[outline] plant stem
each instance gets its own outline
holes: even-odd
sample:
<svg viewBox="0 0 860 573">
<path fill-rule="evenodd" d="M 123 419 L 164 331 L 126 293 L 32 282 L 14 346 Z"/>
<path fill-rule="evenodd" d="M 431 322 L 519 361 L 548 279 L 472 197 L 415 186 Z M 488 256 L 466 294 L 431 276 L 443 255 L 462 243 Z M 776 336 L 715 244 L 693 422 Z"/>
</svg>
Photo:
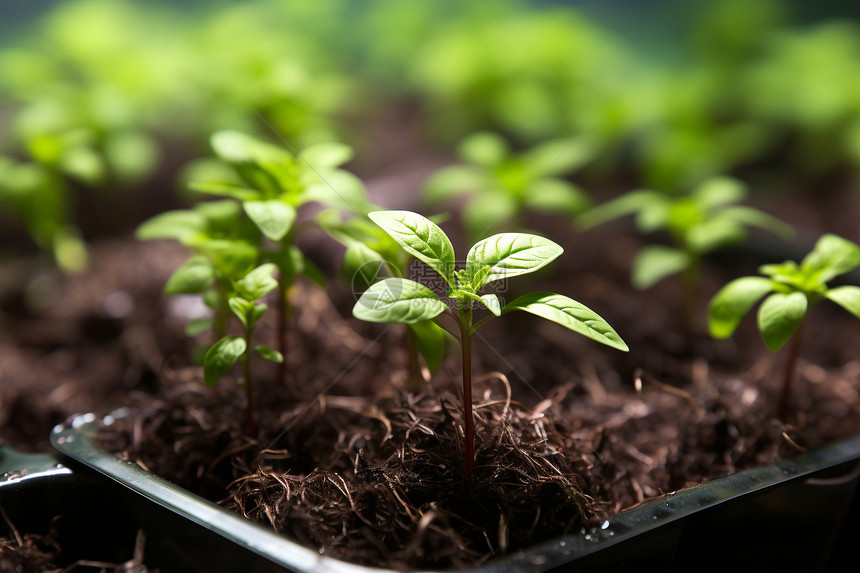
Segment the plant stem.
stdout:
<svg viewBox="0 0 860 573">
<path fill-rule="evenodd" d="M 471 475 L 474 464 L 474 454 L 475 432 L 472 403 L 471 374 L 471 358 L 472 310 L 469 301 L 460 301 L 461 306 L 459 312 L 458 323 L 460 327 L 461 337 L 464 403 L 465 460 L 465 474 L 467 478 Z"/>
<path fill-rule="evenodd" d="M 245 411 L 246 423 L 246 435 L 250 437 L 257 437 L 257 427 L 254 420 L 254 398 L 252 384 L 250 361 L 251 357 L 251 330 L 247 329 L 245 334 L 246 346 L 246 350 L 241 357 L 243 378 L 245 383 L 246 405 Z"/>
<path fill-rule="evenodd" d="M 682 274 L 683 288 L 682 312 L 681 316 L 683 332 L 687 334 L 693 334 L 694 330 L 696 302 L 697 302 L 701 279 L 700 260 L 698 255 L 688 250 L 688 254 L 690 262 L 688 266 L 684 269 Z"/>
<path fill-rule="evenodd" d="M 294 395 L 290 382 L 287 378 L 287 330 L 288 326 L 287 313 L 288 309 L 287 298 L 287 290 L 286 281 L 283 277 L 283 272 L 281 278 L 278 284 L 277 335 L 277 349 L 284 358 L 278 365 L 278 381 L 286 386 L 289 392 Z"/>
<path fill-rule="evenodd" d="M 778 409 L 778 418 L 783 421 L 787 420 L 791 399 L 791 392 L 797 358 L 798 356 L 804 321 L 802 320 L 791 339 L 788 354 L 786 360 L 783 378 L 783 382 Z"/>
</svg>

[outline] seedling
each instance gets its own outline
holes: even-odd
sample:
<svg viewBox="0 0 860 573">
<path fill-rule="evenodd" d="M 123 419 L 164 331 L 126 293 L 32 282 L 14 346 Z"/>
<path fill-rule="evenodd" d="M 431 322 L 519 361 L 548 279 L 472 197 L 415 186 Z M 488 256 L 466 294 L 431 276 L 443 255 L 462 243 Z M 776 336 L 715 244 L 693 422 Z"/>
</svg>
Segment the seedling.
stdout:
<svg viewBox="0 0 860 573">
<path fill-rule="evenodd" d="M 598 315 L 583 305 L 565 296 L 549 292 L 536 292 L 520 296 L 504 305 L 495 293 L 479 294 L 484 287 L 498 281 L 533 272 L 547 265 L 562 253 L 562 247 L 547 239 L 536 235 L 516 233 L 497 234 L 477 242 L 468 252 L 465 268 L 456 271 L 454 249 L 447 235 L 436 224 L 420 215 L 409 211 L 376 211 L 368 215 L 408 253 L 426 264 L 444 280 L 450 305 L 445 303 L 433 290 L 418 282 L 403 278 L 388 278 L 373 284 L 359 299 L 352 311 L 356 318 L 373 322 L 389 322 L 411 324 L 435 318 L 444 313 L 453 318 L 457 325 L 462 354 L 462 373 L 464 404 L 465 473 L 468 477 L 473 470 L 475 433 L 472 409 L 471 380 L 471 338 L 476 330 L 494 318 L 513 311 L 521 310 L 552 321 L 594 340 L 625 352 L 629 348 L 611 327 Z M 483 306 L 490 314 L 473 323 L 473 309 Z"/>
<path fill-rule="evenodd" d="M 715 177 L 706 180 L 688 194 L 676 197 L 652 190 L 639 190 L 630 192 L 588 211 L 579 218 L 579 226 L 585 230 L 625 215 L 636 214 L 636 225 L 642 233 L 666 230 L 674 246 L 650 245 L 640 250 L 633 263 L 631 280 L 636 289 L 647 289 L 668 276 L 682 272 L 684 291 L 682 319 L 687 330 L 692 330 L 693 311 L 699 290 L 702 257 L 708 253 L 729 245 L 741 242 L 746 239 L 746 225 L 765 229 L 783 237 L 790 237 L 793 231 L 789 225 L 757 209 L 736 204 L 746 196 L 746 189 L 740 181 L 726 177 Z"/>
<path fill-rule="evenodd" d="M 709 325 L 712 336 L 719 338 L 728 338 L 734 333 L 742 318 L 763 296 L 767 295 L 758 312 L 758 327 L 769 349 L 776 352 L 791 340 L 785 367 L 778 411 L 779 418 L 785 419 L 788 413 L 792 380 L 799 349 L 804 320 L 812 307 L 823 299 L 830 299 L 860 319 L 860 286 L 848 286 L 828 287 L 827 282 L 836 277 L 860 267 L 860 247 L 854 243 L 832 234 L 826 234 L 819 239 L 813 250 L 798 264 L 793 261 L 761 266 L 760 272 L 767 277 L 752 276 L 735 279 L 723 287 L 711 300 L 709 310 Z"/>
<path fill-rule="evenodd" d="M 294 244 L 296 238 L 310 223 L 296 224 L 297 212 L 303 205 L 313 202 L 355 212 L 365 212 L 367 204 L 363 185 L 355 176 L 336 167 L 352 158 L 352 150 L 344 145 L 333 143 L 319 144 L 306 148 L 297 155 L 237 131 L 220 131 L 212 136 L 212 146 L 217 156 L 232 168 L 236 179 L 224 178 L 192 182 L 192 188 L 211 194 L 228 196 L 238 201 L 246 215 L 268 240 L 268 248 L 261 250 L 260 259 L 276 264 L 280 275 L 278 283 L 278 350 L 283 354 L 286 348 L 287 316 L 289 311 L 288 293 L 297 278 L 303 275 L 319 283 L 325 282 L 322 273 L 308 260 Z M 282 365 L 280 379 L 285 380 L 286 370 Z"/>
<path fill-rule="evenodd" d="M 531 209 L 541 212 L 572 217 L 580 213 L 590 206 L 590 200 L 578 187 L 560 177 L 582 166 L 594 156 L 597 147 L 592 140 L 585 138 L 549 141 L 522 153 L 512 153 L 506 141 L 494 133 L 482 132 L 467 137 L 459 147 L 459 155 L 466 163 L 441 169 L 428 180 L 425 189 L 425 199 L 432 204 L 440 204 L 460 195 L 469 196 L 463 211 L 464 223 L 471 236 L 477 238 L 492 230 L 521 229 L 526 210 Z"/>
<path fill-rule="evenodd" d="M 254 406 L 253 380 L 251 374 L 251 352 L 252 346 L 262 358 L 277 363 L 283 363 L 283 356 L 280 352 L 264 345 L 251 346 L 255 327 L 267 309 L 267 305 L 257 301 L 276 288 L 278 284 L 272 274 L 278 270 L 274 264 L 265 264 L 252 270 L 244 277 L 233 284 L 234 288 L 228 299 L 229 308 L 243 325 L 243 336 L 226 336 L 217 341 L 207 352 L 204 359 L 204 378 L 206 386 L 211 387 L 240 360 L 242 368 L 242 377 L 238 383 L 245 387 L 246 401 L 246 434 L 254 437 L 258 433 L 253 414 Z"/>
</svg>

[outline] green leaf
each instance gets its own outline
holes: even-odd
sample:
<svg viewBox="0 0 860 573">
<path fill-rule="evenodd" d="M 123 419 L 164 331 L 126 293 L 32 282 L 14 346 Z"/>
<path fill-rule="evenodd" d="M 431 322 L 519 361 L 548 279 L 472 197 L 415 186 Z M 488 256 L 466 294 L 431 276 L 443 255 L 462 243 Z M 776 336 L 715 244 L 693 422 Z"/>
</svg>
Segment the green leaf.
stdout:
<svg viewBox="0 0 860 573">
<path fill-rule="evenodd" d="M 163 292 L 168 295 L 185 294 L 194 294 L 202 292 L 208 288 L 212 283 L 214 279 L 214 270 L 211 262 L 204 257 L 195 256 L 191 258 L 188 262 L 177 268 L 168 280 Z"/>
<path fill-rule="evenodd" d="M 351 160 L 354 154 L 352 148 L 344 144 L 332 142 L 328 143 L 321 143 L 312 145 L 302 150 L 300 154 L 301 158 L 313 169 L 331 168 L 339 166 Z"/>
<path fill-rule="evenodd" d="M 746 233 L 742 225 L 738 222 L 721 214 L 691 228 L 686 232 L 686 239 L 689 246 L 695 253 L 705 254 L 723 247 L 741 242 L 745 238 Z"/>
<path fill-rule="evenodd" d="M 211 144 L 216 154 L 223 160 L 233 164 L 253 163 L 260 165 L 268 163 L 288 162 L 292 160 L 292 155 L 279 147 L 260 141 L 246 134 L 231 130 L 215 132 L 211 138 Z"/>
<path fill-rule="evenodd" d="M 623 351 L 629 351 L 628 347 L 608 323 L 603 320 L 600 316 L 580 303 L 565 296 L 549 292 L 536 292 L 521 296 L 510 302 L 503 308 L 503 312 L 521 310 L 557 323 L 598 342 Z"/>
<path fill-rule="evenodd" d="M 283 363 L 284 359 L 282 353 L 274 349 L 264 345 L 256 345 L 255 350 L 259 353 L 261 357 L 269 361 L 277 363 Z"/>
<path fill-rule="evenodd" d="M 860 318 L 860 287 L 851 285 L 838 287 L 831 289 L 826 293 L 826 297 L 844 308 L 855 316 Z"/>
<path fill-rule="evenodd" d="M 812 252 L 803 259 L 801 266 L 805 273 L 814 274 L 819 281 L 824 282 L 852 270 L 860 265 L 860 246 L 852 242 L 832 234 L 825 234 L 817 242 Z"/>
<path fill-rule="evenodd" d="M 431 320 L 424 320 L 407 325 L 410 331 L 409 335 L 412 336 L 418 351 L 424 359 L 427 366 L 431 373 L 435 372 L 445 357 L 449 341 L 453 337 L 444 329 Z"/>
<path fill-rule="evenodd" d="M 740 181 L 733 178 L 722 176 L 707 179 L 691 192 L 691 198 L 699 205 L 702 210 L 706 211 L 718 206 L 730 204 L 743 200 L 747 194 L 745 185 Z"/>
<path fill-rule="evenodd" d="M 586 230 L 618 218 L 635 213 L 650 206 L 667 203 L 667 197 L 661 193 L 649 190 L 636 190 L 628 193 L 600 205 L 582 214 L 578 219 L 578 225 L 581 229 Z"/>
<path fill-rule="evenodd" d="M 771 351 L 779 350 L 790 338 L 797 329 L 804 317 L 808 307 L 808 301 L 805 295 L 799 291 L 787 294 L 775 293 L 766 298 L 759 309 L 758 318 L 759 329 L 768 347 Z"/>
<path fill-rule="evenodd" d="M 102 157 L 94 150 L 85 146 L 70 148 L 63 155 L 60 162 L 60 168 L 67 174 L 91 185 L 96 185 L 102 182 L 106 175 L 106 168 Z"/>
<path fill-rule="evenodd" d="M 239 359 L 247 348 L 246 342 L 241 336 L 228 336 L 215 343 L 207 352 L 204 358 L 204 379 L 207 387 L 214 387 L 220 378 L 224 376 Z"/>
<path fill-rule="evenodd" d="M 458 153 L 465 161 L 487 167 L 491 167 L 502 162 L 509 152 L 508 144 L 502 137 L 494 133 L 488 132 L 480 132 L 471 135 L 462 141 L 458 148 Z"/>
<path fill-rule="evenodd" d="M 234 314 L 241 322 L 246 329 L 250 327 L 252 323 L 249 319 L 253 311 L 254 303 L 238 296 L 233 296 L 228 299 L 228 306 Z"/>
<path fill-rule="evenodd" d="M 265 236 L 274 241 L 280 241 L 288 232 L 296 218 L 296 210 L 291 206 L 278 199 L 258 201 L 244 201 L 243 207 L 248 216 Z"/>
<path fill-rule="evenodd" d="M 159 156 L 159 150 L 158 146 L 153 138 L 142 132 L 127 131 L 107 134 L 103 144 L 105 156 L 112 170 L 122 179 L 129 181 L 139 180 L 153 171 L 158 162 Z"/>
<path fill-rule="evenodd" d="M 196 318 L 192 320 L 186 325 L 185 330 L 186 336 L 192 337 L 212 327 L 212 318 L 202 317 L 200 318 Z"/>
<path fill-rule="evenodd" d="M 379 280 L 380 276 L 386 269 L 385 261 L 381 254 L 360 242 L 351 242 L 345 252 L 341 272 L 343 277 L 355 291 L 364 290 Z"/>
<path fill-rule="evenodd" d="M 200 242 L 189 241 L 190 246 L 194 246 L 211 259 L 218 272 L 228 278 L 239 278 L 248 273 L 253 267 L 259 254 L 259 250 L 256 246 L 245 241 L 221 240 L 205 240 Z"/>
<path fill-rule="evenodd" d="M 535 271 L 545 266 L 563 253 L 562 247 L 550 240 L 537 235 L 514 233 L 501 233 L 479 241 L 469 251 L 466 262 L 466 277 L 475 290 L 488 283 L 498 280 L 517 276 Z M 483 271 L 475 283 L 476 275 L 486 267 L 489 267 L 489 272 Z"/>
<path fill-rule="evenodd" d="M 410 254 L 427 264 L 443 277 L 452 288 L 456 287 L 454 276 L 455 255 L 453 247 L 447 235 L 434 223 L 420 215 L 409 211 L 377 211 L 369 214 L 370 219 L 376 223 Z"/>
<path fill-rule="evenodd" d="M 388 322 L 409 324 L 434 318 L 444 311 L 447 306 L 428 287 L 407 279 L 389 278 L 375 284 L 362 294 L 353 309 L 353 314 L 356 318 L 372 322 Z"/>
<path fill-rule="evenodd" d="M 162 213 L 142 223 L 137 229 L 135 235 L 138 240 L 173 239 L 181 241 L 188 236 L 205 231 L 206 225 L 205 218 L 197 212 L 189 210 L 175 210 Z"/>
<path fill-rule="evenodd" d="M 591 202 L 588 196 L 578 187 L 564 180 L 553 178 L 542 178 L 536 180 L 528 186 L 524 196 L 524 202 L 526 206 L 548 214 L 572 217 L 581 213 L 591 206 Z"/>
<path fill-rule="evenodd" d="M 539 144 L 524 153 L 522 157 L 533 176 L 543 176 L 564 175 L 582 167 L 595 157 L 598 150 L 597 139 L 583 134 L 578 137 L 554 140 Z"/>
<path fill-rule="evenodd" d="M 472 193 L 489 185 L 488 175 L 482 168 L 471 165 L 456 165 L 441 169 L 433 173 L 424 184 L 423 199 L 431 204 L 439 204 L 461 195 Z"/>
<path fill-rule="evenodd" d="M 298 204 L 303 204 L 307 202 L 316 202 L 326 206 L 357 214 L 365 213 L 370 210 L 365 187 L 361 180 L 353 174 L 341 169 L 321 169 L 314 171 L 308 171 L 300 182 L 304 189 L 298 198 Z"/>
<path fill-rule="evenodd" d="M 493 314 L 497 317 L 501 315 L 501 304 L 499 299 L 497 295 L 492 293 L 481 295 L 480 299 L 481 303 Z"/>
<path fill-rule="evenodd" d="M 689 256 L 682 251 L 674 248 L 662 246 L 648 246 L 640 250 L 633 262 L 631 280 L 633 285 L 638 289 L 644 290 L 649 288 L 664 278 L 684 270 L 690 263 Z"/>
<path fill-rule="evenodd" d="M 58 266 L 62 271 L 71 274 L 80 273 L 87 269 L 88 261 L 88 255 L 86 246 L 79 231 L 75 227 L 67 226 L 63 226 L 56 231 L 53 237 L 53 250 L 55 259 Z"/>
<path fill-rule="evenodd" d="M 276 265 L 270 263 L 266 263 L 254 269 L 236 283 L 237 290 L 242 297 L 249 301 L 256 300 L 278 287 L 278 283 L 273 274 L 278 271 Z"/>
<path fill-rule="evenodd" d="M 483 191 L 473 196 L 462 210 L 461 217 L 470 237 L 475 240 L 486 235 L 490 231 L 504 229 L 517 214 L 519 207 L 515 199 L 507 192 L 496 189 Z"/>
<path fill-rule="evenodd" d="M 711 336 L 721 339 L 730 337 L 734 332 L 745 314 L 766 294 L 773 289 L 773 283 L 768 279 L 761 277 L 744 277 L 731 281 L 718 291 L 709 303 L 709 328 Z"/>
<path fill-rule="evenodd" d="M 737 222 L 757 227 L 766 230 L 783 239 L 790 239 L 794 234 L 794 230 L 792 226 L 769 214 L 754 208 L 743 206 L 728 207 L 719 211 L 719 217 L 733 220 Z"/>
<path fill-rule="evenodd" d="M 240 201 L 248 201 L 260 199 L 263 195 L 259 191 L 246 187 L 240 184 L 224 181 L 190 181 L 189 188 L 193 190 L 214 195 L 231 197 Z"/>
</svg>

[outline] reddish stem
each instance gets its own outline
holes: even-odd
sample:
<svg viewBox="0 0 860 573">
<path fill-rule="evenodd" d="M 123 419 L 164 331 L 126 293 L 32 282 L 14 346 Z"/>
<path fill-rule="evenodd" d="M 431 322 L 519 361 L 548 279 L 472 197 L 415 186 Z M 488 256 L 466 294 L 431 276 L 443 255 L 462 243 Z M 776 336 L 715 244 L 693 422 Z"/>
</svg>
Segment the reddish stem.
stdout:
<svg viewBox="0 0 860 573">
<path fill-rule="evenodd" d="M 472 402 L 471 373 L 471 308 L 460 309 L 460 316 L 458 322 L 460 326 L 461 336 L 462 361 L 463 375 L 464 409 L 465 453 L 465 474 L 467 478 L 471 475 L 474 466 L 475 448 L 475 431 Z"/>
<path fill-rule="evenodd" d="M 802 335 L 803 325 L 803 321 L 801 321 L 790 342 L 789 351 L 786 360 L 783 378 L 783 382 L 778 409 L 778 416 L 780 420 L 785 421 L 788 416 L 791 397 L 792 384 Z"/>
</svg>

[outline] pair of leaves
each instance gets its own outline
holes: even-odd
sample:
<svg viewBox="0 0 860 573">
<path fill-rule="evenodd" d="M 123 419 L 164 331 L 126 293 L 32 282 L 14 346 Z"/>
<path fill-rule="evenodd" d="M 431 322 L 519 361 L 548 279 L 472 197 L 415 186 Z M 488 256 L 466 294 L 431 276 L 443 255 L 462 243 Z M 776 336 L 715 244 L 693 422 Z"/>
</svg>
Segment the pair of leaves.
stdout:
<svg viewBox="0 0 860 573">
<path fill-rule="evenodd" d="M 370 213 L 369 217 L 391 236 L 403 249 L 435 270 L 452 289 L 466 288 L 474 292 L 491 282 L 535 271 L 548 264 L 562 253 L 562 248 L 550 240 L 534 235 L 511 233 L 498 234 L 478 242 L 470 250 L 467 256 L 465 274 L 462 280 L 455 273 L 455 253 L 450 240 L 438 225 L 418 214 L 407 211 L 379 211 Z"/>
<path fill-rule="evenodd" d="M 462 304 L 476 299 L 497 316 L 513 310 L 522 310 L 550 320 L 604 344 L 626 351 L 627 347 L 618 335 L 600 316 L 574 300 L 552 293 L 534 293 L 519 297 L 503 307 L 495 295 L 478 296 L 477 291 L 490 282 L 531 272 L 543 267 L 561 254 L 561 247 L 545 238 L 532 235 L 504 233 L 480 241 L 470 249 L 464 270 L 454 273 L 454 251 L 449 239 L 437 225 L 417 214 L 406 211 L 371 212 L 370 217 L 395 239 L 405 250 L 438 272 L 452 288 L 451 294 Z M 431 289 L 414 281 L 400 278 L 389 278 L 374 284 L 360 297 L 352 312 L 358 318 L 374 322 L 414 323 L 433 319 L 446 310 L 447 306 Z"/>
<path fill-rule="evenodd" d="M 860 319 L 860 286 L 844 286 L 829 288 L 825 282 L 860 266 L 860 246 L 835 235 L 827 234 L 820 238 L 813 250 L 799 265 L 790 261 L 777 265 L 764 265 L 760 271 L 769 277 L 743 277 L 730 282 L 715 295 L 709 306 L 709 326 L 712 337 L 727 338 L 733 334 L 743 317 L 754 307 L 757 302 L 767 295 L 758 312 L 758 326 L 767 345 L 773 351 L 780 349 L 800 326 L 810 307 L 824 297 L 843 307 Z"/>
</svg>

